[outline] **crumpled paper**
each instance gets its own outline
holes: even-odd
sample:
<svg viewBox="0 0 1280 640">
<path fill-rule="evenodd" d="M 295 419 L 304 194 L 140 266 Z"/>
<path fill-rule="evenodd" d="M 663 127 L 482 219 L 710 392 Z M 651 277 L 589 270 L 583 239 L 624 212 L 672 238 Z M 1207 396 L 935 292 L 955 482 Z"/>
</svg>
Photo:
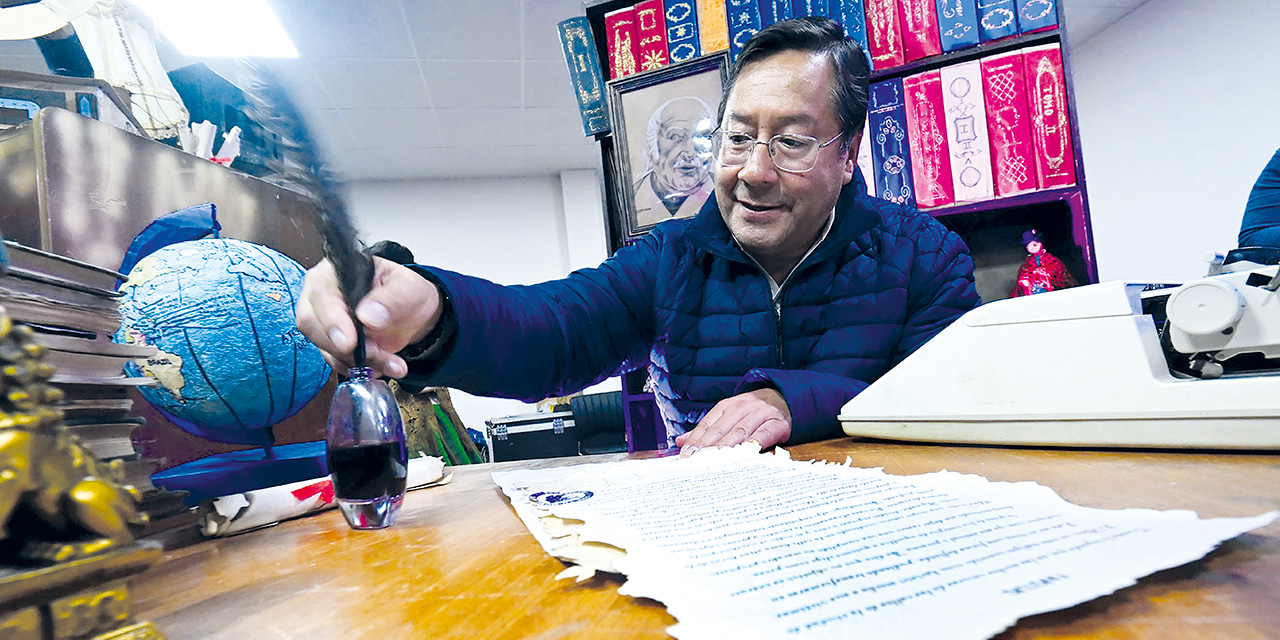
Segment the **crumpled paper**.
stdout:
<svg viewBox="0 0 1280 640">
<path fill-rule="evenodd" d="M 205 500 L 196 508 L 200 532 L 208 538 L 237 534 L 273 525 L 285 520 L 336 507 L 331 477 L 318 478 Z M 443 458 L 424 456 L 408 460 L 407 490 L 446 484 L 452 479 L 452 474 L 445 475 Z"/>
</svg>

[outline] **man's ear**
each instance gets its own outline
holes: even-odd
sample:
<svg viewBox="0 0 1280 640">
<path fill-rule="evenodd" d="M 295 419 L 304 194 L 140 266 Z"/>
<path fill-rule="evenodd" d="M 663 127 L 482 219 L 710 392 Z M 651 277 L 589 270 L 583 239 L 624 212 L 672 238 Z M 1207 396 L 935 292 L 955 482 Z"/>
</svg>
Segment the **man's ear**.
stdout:
<svg viewBox="0 0 1280 640">
<path fill-rule="evenodd" d="M 852 180 L 854 172 L 857 165 L 857 156 L 861 140 L 864 132 L 859 132 L 850 139 L 843 168 L 842 185 L 848 185 Z"/>
</svg>

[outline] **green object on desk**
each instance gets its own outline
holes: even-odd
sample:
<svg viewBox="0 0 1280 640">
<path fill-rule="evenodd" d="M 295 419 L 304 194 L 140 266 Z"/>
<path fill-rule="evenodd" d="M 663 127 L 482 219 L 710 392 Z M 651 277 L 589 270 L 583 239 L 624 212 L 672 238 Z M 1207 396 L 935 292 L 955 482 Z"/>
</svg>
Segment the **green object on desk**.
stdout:
<svg viewBox="0 0 1280 640">
<path fill-rule="evenodd" d="M 390 385 L 394 392 L 402 414 L 410 457 L 415 457 L 420 454 L 442 457 L 447 465 L 461 465 L 481 463 L 484 459 L 476 445 L 466 433 L 461 421 L 453 408 L 448 389 L 436 387 L 425 388 L 416 393 L 411 393 L 396 381 L 390 381 Z"/>
</svg>

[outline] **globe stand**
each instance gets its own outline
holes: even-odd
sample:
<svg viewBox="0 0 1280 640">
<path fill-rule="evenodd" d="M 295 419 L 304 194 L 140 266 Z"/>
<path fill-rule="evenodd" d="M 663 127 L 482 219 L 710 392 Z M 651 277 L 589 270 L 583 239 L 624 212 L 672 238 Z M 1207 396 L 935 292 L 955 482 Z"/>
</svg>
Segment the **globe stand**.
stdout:
<svg viewBox="0 0 1280 640">
<path fill-rule="evenodd" d="M 262 448 L 213 454 L 151 475 L 152 484 L 168 490 L 189 492 L 185 502 L 192 507 L 208 499 L 327 476 L 324 440 L 276 446 L 272 428 L 304 409 L 331 375 L 318 350 L 297 330 L 294 306 L 306 271 L 293 259 L 265 246 L 220 237 L 215 205 L 208 202 L 161 216 L 136 235 L 125 255 L 120 271 L 129 275 L 121 285 L 122 326 L 115 341 L 156 345 L 157 356 L 125 366 L 129 375 L 147 375 L 162 381 L 155 389 L 139 388 L 139 393 L 166 420 L 191 436 L 218 443 Z"/>
<path fill-rule="evenodd" d="M 189 492 L 184 502 L 194 507 L 204 500 L 328 476 L 324 441 L 314 441 L 229 452 L 208 456 L 152 474 L 152 483 L 167 490 Z"/>
</svg>

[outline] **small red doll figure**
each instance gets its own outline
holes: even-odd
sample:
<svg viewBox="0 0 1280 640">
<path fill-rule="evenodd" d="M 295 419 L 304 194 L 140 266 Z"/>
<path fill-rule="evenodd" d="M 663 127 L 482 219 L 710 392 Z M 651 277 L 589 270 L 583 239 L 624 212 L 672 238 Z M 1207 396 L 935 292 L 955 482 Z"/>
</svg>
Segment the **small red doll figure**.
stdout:
<svg viewBox="0 0 1280 640">
<path fill-rule="evenodd" d="M 1033 229 L 1023 232 L 1022 241 L 1029 255 L 1019 269 L 1015 283 L 1010 293 L 1010 297 L 1018 297 L 1075 286 L 1077 283 L 1063 263 L 1045 250 L 1042 240 L 1037 230 Z"/>
</svg>

